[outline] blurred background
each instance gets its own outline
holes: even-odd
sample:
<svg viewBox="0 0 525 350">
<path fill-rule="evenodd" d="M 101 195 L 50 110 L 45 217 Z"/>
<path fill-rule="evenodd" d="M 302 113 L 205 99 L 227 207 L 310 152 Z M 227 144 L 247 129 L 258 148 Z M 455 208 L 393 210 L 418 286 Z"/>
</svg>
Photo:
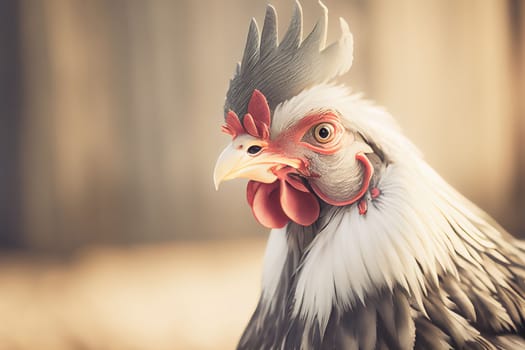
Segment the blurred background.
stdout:
<svg viewBox="0 0 525 350">
<path fill-rule="evenodd" d="M 249 21 L 253 15 L 261 25 L 267 1 L 224 0 L 208 1 L 5 0 L 0 2 L 0 322 L 0 349 L 224 349 L 233 348 L 257 301 L 266 230 L 257 225 L 245 201 L 245 182 L 225 183 L 217 193 L 211 178 L 216 157 L 230 139 L 220 131 L 224 96 L 236 62 L 241 58 Z M 329 40 L 338 38 L 337 16 L 347 18 L 355 40 L 355 59 L 352 71 L 340 80 L 389 110 L 439 173 L 516 235 L 525 237 L 525 3 L 521 0 L 489 1 L 463 0 L 345 0 L 326 0 L 330 13 Z M 305 33 L 310 31 L 321 12 L 315 0 L 303 0 Z M 294 2 L 276 0 L 281 35 L 286 29 Z"/>
</svg>

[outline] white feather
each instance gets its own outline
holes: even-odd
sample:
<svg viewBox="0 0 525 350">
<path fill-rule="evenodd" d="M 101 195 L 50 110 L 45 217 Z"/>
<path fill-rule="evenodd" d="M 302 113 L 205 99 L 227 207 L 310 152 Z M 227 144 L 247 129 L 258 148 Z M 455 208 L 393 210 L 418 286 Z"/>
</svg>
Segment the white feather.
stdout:
<svg viewBox="0 0 525 350">
<path fill-rule="evenodd" d="M 419 153 L 410 141 L 403 136 L 395 122 L 388 113 L 353 95 L 344 87 L 329 85 L 319 85 L 303 92 L 274 109 L 271 134 L 278 134 L 312 111 L 331 109 L 339 112 L 347 129 L 360 132 L 367 139 L 379 145 L 391 163 L 386 169 L 378 184 L 381 194 L 376 200 L 367 196 L 369 212 L 361 216 L 356 205 L 340 208 L 333 216 L 320 218 L 322 229 L 309 246 L 307 254 L 296 275 L 295 304 L 293 314 L 311 323 L 317 321 L 322 332 L 326 327 L 332 308 L 348 309 L 357 302 L 364 302 L 365 296 L 382 288 L 392 288 L 396 283 L 402 286 L 418 300 L 423 313 L 422 296 L 426 293 L 425 284 L 427 279 L 437 282 L 439 272 L 448 272 L 457 275 L 455 260 L 458 254 L 471 262 L 482 263 L 475 250 L 491 249 L 493 244 L 487 235 L 500 236 L 499 232 L 476 214 L 477 208 L 448 185 L 422 160 Z M 270 238 L 263 280 L 263 294 L 268 302 L 275 292 L 286 257 L 286 240 L 284 232 L 273 230 Z M 479 225 L 488 228 L 481 232 Z"/>
<path fill-rule="evenodd" d="M 283 267 L 286 261 L 288 249 L 286 231 L 286 227 L 279 229 L 273 229 L 270 233 L 264 258 L 262 281 L 263 290 L 262 297 L 265 304 L 271 307 L 272 300 L 278 285 Z"/>
</svg>

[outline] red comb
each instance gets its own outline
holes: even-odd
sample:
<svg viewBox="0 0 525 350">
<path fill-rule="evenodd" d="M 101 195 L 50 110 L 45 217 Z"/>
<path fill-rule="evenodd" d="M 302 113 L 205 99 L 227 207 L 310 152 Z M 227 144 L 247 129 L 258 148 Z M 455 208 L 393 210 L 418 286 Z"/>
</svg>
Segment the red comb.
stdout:
<svg viewBox="0 0 525 350">
<path fill-rule="evenodd" d="M 226 124 L 222 126 L 221 130 L 235 138 L 239 135 L 247 133 L 252 136 L 265 140 L 269 139 L 269 131 L 271 119 L 270 118 L 270 109 L 267 101 L 264 95 L 259 90 L 255 89 L 248 104 L 248 113 L 244 116 L 242 124 L 239 118 L 235 112 L 230 110 L 227 114 L 226 119 Z"/>
</svg>

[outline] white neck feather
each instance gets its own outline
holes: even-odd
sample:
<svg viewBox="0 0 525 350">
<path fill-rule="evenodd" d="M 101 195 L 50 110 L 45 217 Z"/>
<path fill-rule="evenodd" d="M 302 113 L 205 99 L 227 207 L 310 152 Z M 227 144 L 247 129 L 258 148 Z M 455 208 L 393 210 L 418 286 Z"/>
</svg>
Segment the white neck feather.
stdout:
<svg viewBox="0 0 525 350">
<path fill-rule="evenodd" d="M 471 204 L 462 198 L 439 178 L 433 179 L 434 174 L 429 167 L 427 177 L 418 172 L 392 164 L 386 170 L 378 185 L 382 195 L 375 199 L 368 197 L 368 212 L 362 216 L 355 205 L 336 209 L 320 219 L 322 228 L 311 243 L 298 270 L 293 314 L 305 320 L 307 324 L 317 320 L 322 331 L 326 327 L 333 306 L 342 310 L 349 310 L 357 302 L 364 303 L 366 296 L 384 288 L 392 289 L 396 285 L 400 285 L 412 295 L 424 311 L 422 299 L 426 292 L 426 282 L 431 281 L 437 285 L 439 273 L 450 273 L 456 275 L 457 255 L 477 266 L 482 263 L 477 251 L 493 248 L 493 244 L 489 236 L 499 236 L 498 231 L 484 222 L 485 231 L 479 229 L 480 219 L 470 209 Z M 278 285 L 288 250 L 286 234 L 281 230 L 274 230 L 271 234 L 266 253 L 263 278 L 263 298 L 269 308 Z M 421 181 L 423 177 L 432 181 Z M 452 200 L 458 205 L 450 205 Z"/>
<path fill-rule="evenodd" d="M 386 168 L 377 186 L 382 193 L 377 199 L 368 198 L 368 213 L 360 215 L 356 205 L 332 209 L 319 221 L 321 229 L 309 246 L 295 277 L 296 281 L 294 315 L 300 317 L 310 324 L 316 319 L 322 332 L 326 325 L 333 307 L 348 310 L 357 302 L 364 302 L 366 296 L 377 290 L 401 285 L 413 296 L 423 311 L 422 298 L 426 293 L 427 281 L 438 283 L 439 273 L 457 274 L 456 267 L 459 260 L 466 260 L 478 267 L 482 260 L 477 251 L 494 248 L 492 238 L 498 239 L 500 233 L 477 214 L 478 209 L 454 190 L 431 169 L 419 156 L 410 142 L 396 130 L 390 131 L 391 126 L 381 123 L 391 117 L 385 112 L 365 104 L 356 107 L 354 97 L 335 107 L 345 116 L 350 116 L 347 122 L 358 129 L 377 130 L 375 135 L 368 134 L 373 140 L 381 142 L 393 163 Z M 284 267 L 288 250 L 286 234 L 281 230 L 273 230 L 268 244 L 263 273 L 263 302 L 270 306 Z M 327 90 L 339 88 L 327 86 Z M 376 129 L 368 129 L 375 123 Z M 286 104 L 280 111 L 286 110 Z"/>
</svg>

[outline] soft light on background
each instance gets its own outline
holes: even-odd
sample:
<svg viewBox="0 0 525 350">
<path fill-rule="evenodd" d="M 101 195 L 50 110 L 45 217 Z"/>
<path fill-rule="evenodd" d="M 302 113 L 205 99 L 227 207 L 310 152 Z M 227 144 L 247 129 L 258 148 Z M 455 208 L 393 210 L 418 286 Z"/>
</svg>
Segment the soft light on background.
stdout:
<svg viewBox="0 0 525 350">
<path fill-rule="evenodd" d="M 216 157 L 230 139 L 220 132 L 224 96 L 236 63 L 241 57 L 250 17 L 254 16 L 261 25 L 267 1 L 148 1 L 14 0 L 0 2 L 0 245 L 0 349 L 218 349 L 233 348 L 256 303 L 266 230 L 257 225 L 245 201 L 245 182 L 224 183 L 218 193 L 213 188 L 212 173 Z M 519 0 L 494 1 L 326 0 L 329 11 L 329 42 L 338 36 L 337 17 L 347 18 L 355 39 L 355 57 L 352 71 L 340 80 L 389 110 L 439 173 L 516 235 L 525 236 L 525 4 Z M 321 12 L 316 1 L 304 0 L 305 33 L 310 31 Z M 281 34 L 285 31 L 294 2 L 288 1 L 273 1 L 279 16 Z"/>
</svg>

